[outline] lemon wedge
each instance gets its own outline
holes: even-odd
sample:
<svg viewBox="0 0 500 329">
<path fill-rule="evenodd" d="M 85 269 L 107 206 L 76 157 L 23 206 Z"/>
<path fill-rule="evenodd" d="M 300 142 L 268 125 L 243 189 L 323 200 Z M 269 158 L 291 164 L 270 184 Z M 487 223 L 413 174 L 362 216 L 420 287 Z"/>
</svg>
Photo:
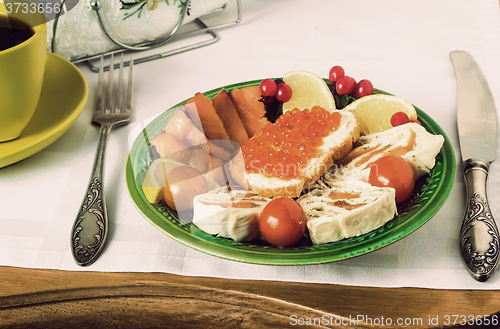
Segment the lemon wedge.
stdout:
<svg viewBox="0 0 500 329">
<path fill-rule="evenodd" d="M 395 96 L 382 94 L 374 94 L 372 95 L 365 96 L 353 102 L 344 108 L 344 110 L 348 110 L 354 113 L 361 127 L 362 133 L 366 135 L 383 131 L 393 127 L 390 122 L 393 114 L 397 112 L 403 112 L 407 114 L 410 120 L 417 119 L 417 114 L 413 105 L 409 102 L 401 98 Z"/>
<path fill-rule="evenodd" d="M 148 170 L 144 180 L 142 184 L 142 189 L 147 199 L 151 203 L 155 203 L 162 200 L 163 198 L 162 188 L 167 186 L 167 175 L 172 169 L 176 167 L 184 164 L 176 161 L 169 158 L 160 158 L 153 161 Z"/>
<path fill-rule="evenodd" d="M 335 110 L 335 102 L 332 93 L 324 80 L 315 74 L 307 71 L 296 70 L 286 73 L 283 78 L 283 81 L 291 87 L 292 91 L 292 95 L 290 100 L 283 104 L 283 112 L 289 111 L 297 108 L 301 110 L 310 109 L 315 106 L 319 106 L 329 111 Z"/>
</svg>

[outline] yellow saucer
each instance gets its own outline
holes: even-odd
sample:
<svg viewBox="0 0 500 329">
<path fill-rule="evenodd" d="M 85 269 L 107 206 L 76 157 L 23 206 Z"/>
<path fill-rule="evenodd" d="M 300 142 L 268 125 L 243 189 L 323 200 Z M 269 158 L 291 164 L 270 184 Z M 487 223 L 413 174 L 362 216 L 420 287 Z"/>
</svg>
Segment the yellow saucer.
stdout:
<svg viewBox="0 0 500 329">
<path fill-rule="evenodd" d="M 83 75 L 77 67 L 65 59 L 57 55 L 51 53 L 47 53 L 48 58 L 46 64 L 43 86 L 39 102 L 36 111 L 28 125 L 17 139 L 5 142 L 0 142 L 0 168 L 4 167 L 24 159 L 38 152 L 52 143 L 68 130 L 78 117 L 84 108 L 88 95 L 88 88 L 87 83 Z"/>
</svg>

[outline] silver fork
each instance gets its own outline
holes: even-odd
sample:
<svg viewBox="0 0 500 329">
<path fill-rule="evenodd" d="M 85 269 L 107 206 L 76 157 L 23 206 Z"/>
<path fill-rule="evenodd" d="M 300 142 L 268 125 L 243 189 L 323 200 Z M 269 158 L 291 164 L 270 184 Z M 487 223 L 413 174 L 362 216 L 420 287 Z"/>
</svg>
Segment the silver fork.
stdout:
<svg viewBox="0 0 500 329">
<path fill-rule="evenodd" d="M 90 265 L 99 256 L 105 243 L 108 230 L 108 219 L 103 189 L 104 156 L 108 139 L 112 128 L 127 124 L 130 120 L 132 100 L 133 78 L 133 58 L 130 59 L 127 87 L 125 85 L 123 55 L 122 53 L 119 69 L 118 87 L 115 89 L 113 81 L 114 66 L 112 54 L 111 57 L 107 87 L 104 81 L 103 56 L 100 60 L 100 66 L 98 79 L 96 107 L 93 115 L 92 122 L 100 126 L 99 138 L 93 166 L 87 190 L 71 232 L 71 246 L 73 256 L 77 264 L 83 266 Z"/>
</svg>

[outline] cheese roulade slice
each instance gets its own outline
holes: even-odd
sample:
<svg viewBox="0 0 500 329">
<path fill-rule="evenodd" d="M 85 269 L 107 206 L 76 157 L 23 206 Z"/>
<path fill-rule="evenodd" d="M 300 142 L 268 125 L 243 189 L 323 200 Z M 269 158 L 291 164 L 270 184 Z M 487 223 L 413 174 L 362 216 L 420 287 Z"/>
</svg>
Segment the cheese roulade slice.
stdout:
<svg viewBox="0 0 500 329">
<path fill-rule="evenodd" d="M 435 166 L 435 159 L 440 151 L 444 141 L 444 137 L 440 135 L 434 135 L 430 133 L 423 127 L 416 123 L 407 123 L 381 132 L 360 137 L 356 143 L 356 147 L 324 176 L 325 181 L 330 184 L 337 183 L 337 184 L 343 180 L 356 178 L 367 183 L 371 164 L 380 158 L 389 155 L 395 155 L 400 156 L 408 162 L 412 168 L 417 179 L 426 174 Z"/>
<path fill-rule="evenodd" d="M 233 190 L 229 191 L 225 186 L 207 193 L 196 196 L 193 201 L 194 209 L 193 223 L 204 232 L 237 241 L 249 241 L 260 240 L 261 236 L 259 228 L 259 217 L 266 204 L 271 200 L 265 197 L 259 196 L 255 192 L 243 190 Z"/>
<path fill-rule="evenodd" d="M 297 201 L 303 208 L 308 218 L 307 226 L 311 240 L 315 244 L 323 244 L 361 235 L 378 228 L 394 218 L 397 212 L 395 200 L 395 190 L 391 188 L 384 188 L 374 187 L 369 184 L 357 180 L 353 180 L 343 187 L 334 187 L 322 189 L 316 189 L 300 197 Z"/>
</svg>

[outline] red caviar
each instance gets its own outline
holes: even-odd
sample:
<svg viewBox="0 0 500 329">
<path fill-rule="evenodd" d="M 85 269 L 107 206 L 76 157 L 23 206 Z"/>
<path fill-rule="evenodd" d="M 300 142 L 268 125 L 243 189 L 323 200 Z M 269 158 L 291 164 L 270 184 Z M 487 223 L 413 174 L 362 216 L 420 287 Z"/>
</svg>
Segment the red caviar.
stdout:
<svg viewBox="0 0 500 329">
<path fill-rule="evenodd" d="M 319 148 L 323 143 L 323 139 L 340 126 L 341 114 L 337 112 L 331 113 L 320 107 L 316 106 L 311 109 L 302 110 L 296 109 L 285 113 L 273 123 L 269 123 L 265 126 L 241 147 L 247 172 L 257 173 L 261 172 L 268 176 L 289 179 L 301 177 L 301 169 L 306 168 L 308 159 L 321 156 L 323 151 Z"/>
</svg>

